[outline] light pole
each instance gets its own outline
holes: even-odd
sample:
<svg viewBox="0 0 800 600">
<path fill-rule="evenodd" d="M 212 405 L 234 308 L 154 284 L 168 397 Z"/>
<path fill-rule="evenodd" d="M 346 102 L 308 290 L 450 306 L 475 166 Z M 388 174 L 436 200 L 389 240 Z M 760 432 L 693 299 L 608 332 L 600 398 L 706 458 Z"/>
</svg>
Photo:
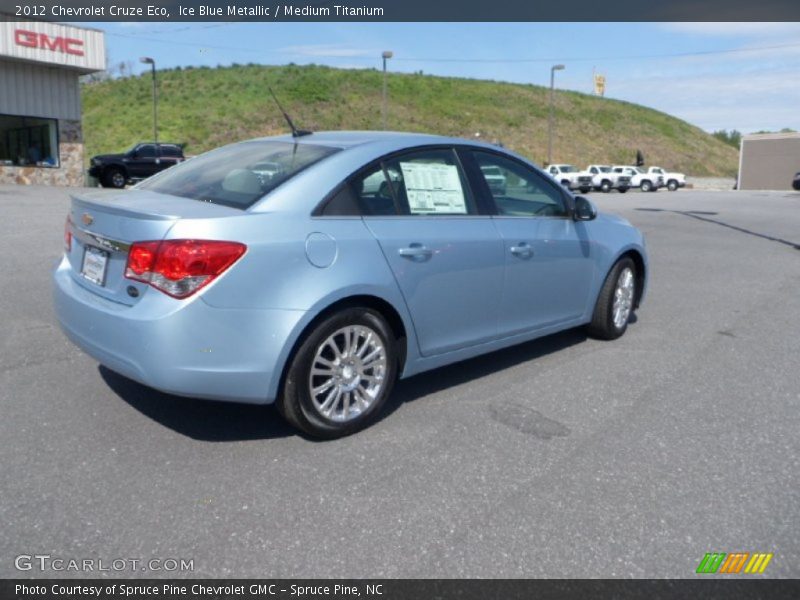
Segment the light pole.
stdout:
<svg viewBox="0 0 800 600">
<path fill-rule="evenodd" d="M 554 75 L 556 70 L 565 70 L 565 65 L 559 64 L 551 67 L 550 87 L 549 112 L 548 139 L 548 165 L 552 164 L 552 148 L 554 125 Z"/>
<path fill-rule="evenodd" d="M 157 115 L 157 94 L 156 71 L 156 64 L 154 59 L 149 57 L 141 57 L 139 62 L 146 64 L 150 64 L 152 71 L 153 104 L 153 118 L 154 144 L 158 150 L 158 138 Z"/>
<path fill-rule="evenodd" d="M 387 60 L 393 57 L 393 51 L 385 51 L 382 53 L 383 67 L 382 101 L 382 129 L 386 131 L 387 109 Z"/>
</svg>

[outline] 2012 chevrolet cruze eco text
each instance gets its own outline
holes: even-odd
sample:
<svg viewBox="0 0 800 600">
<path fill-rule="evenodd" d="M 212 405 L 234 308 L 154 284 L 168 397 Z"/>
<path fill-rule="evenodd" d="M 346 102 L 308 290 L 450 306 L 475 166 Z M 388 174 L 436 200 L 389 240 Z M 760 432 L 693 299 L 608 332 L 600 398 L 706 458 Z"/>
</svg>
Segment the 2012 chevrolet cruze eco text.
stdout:
<svg viewBox="0 0 800 600">
<path fill-rule="evenodd" d="M 569 328 L 586 325 L 591 334 L 608 340 L 621 336 L 644 294 L 648 264 L 643 235 L 622 218 L 597 213 L 590 200 L 574 196 L 525 159 L 498 147 L 454 138 L 400 133 L 341 132 L 257 139 L 220 148 L 182 163 L 127 191 L 86 193 L 73 196 L 65 230 L 65 254 L 54 274 L 55 309 L 64 332 L 75 344 L 113 371 L 157 389 L 184 396 L 264 404 L 273 402 L 292 424 L 313 436 L 332 438 L 351 433 L 374 421 L 397 379 Z"/>
</svg>

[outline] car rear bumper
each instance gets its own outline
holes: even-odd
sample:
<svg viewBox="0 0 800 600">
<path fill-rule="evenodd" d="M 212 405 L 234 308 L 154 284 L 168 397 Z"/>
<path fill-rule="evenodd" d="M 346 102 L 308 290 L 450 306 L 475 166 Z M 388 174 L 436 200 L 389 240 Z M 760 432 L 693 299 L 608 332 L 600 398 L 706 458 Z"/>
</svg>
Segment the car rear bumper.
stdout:
<svg viewBox="0 0 800 600">
<path fill-rule="evenodd" d="M 182 301 L 173 300 L 151 289 L 132 307 L 97 296 L 75 280 L 68 262 L 62 261 L 54 274 L 54 306 L 59 323 L 69 339 L 85 352 L 113 371 L 146 385 L 167 393 L 208 399 L 263 404 L 274 401 L 281 367 L 288 353 L 287 346 L 304 315 L 304 311 L 280 310 L 224 309 L 209 306 L 201 297 Z"/>
</svg>

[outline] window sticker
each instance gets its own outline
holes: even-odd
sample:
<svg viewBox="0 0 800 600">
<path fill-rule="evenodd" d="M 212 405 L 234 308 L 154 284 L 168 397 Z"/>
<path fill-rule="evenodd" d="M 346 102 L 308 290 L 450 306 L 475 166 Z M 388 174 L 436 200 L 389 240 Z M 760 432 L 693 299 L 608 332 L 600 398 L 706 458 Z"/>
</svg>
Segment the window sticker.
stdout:
<svg viewBox="0 0 800 600">
<path fill-rule="evenodd" d="M 455 165 L 436 163 L 401 162 L 400 167 L 402 171 L 410 210 L 411 214 L 468 214 L 458 169 Z"/>
</svg>

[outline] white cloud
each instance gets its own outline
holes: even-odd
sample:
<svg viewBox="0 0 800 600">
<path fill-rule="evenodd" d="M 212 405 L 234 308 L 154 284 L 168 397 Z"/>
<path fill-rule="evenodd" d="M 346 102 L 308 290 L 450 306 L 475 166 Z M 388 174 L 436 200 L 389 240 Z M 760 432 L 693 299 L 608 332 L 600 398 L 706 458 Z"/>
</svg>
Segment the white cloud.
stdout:
<svg viewBox="0 0 800 600">
<path fill-rule="evenodd" d="M 794 35 L 798 33 L 797 23 L 780 22 L 680 22 L 678 23 L 666 23 L 659 26 L 666 31 L 676 33 L 683 33 L 704 36 L 738 36 L 761 37 L 770 37 L 778 35 Z"/>
<path fill-rule="evenodd" d="M 658 76 L 644 76 L 609 82 L 612 97 L 647 105 L 678 117 L 707 130 L 724 129 L 736 129 L 746 132 L 762 129 L 778 129 L 785 127 L 800 129 L 797 107 L 800 103 L 800 77 L 794 69 L 780 69 L 726 76 L 710 73 L 695 73 L 672 82 Z"/>
<path fill-rule="evenodd" d="M 342 57 L 346 58 L 359 57 L 375 57 L 376 59 L 380 56 L 380 52 L 366 49 L 353 47 L 341 44 L 320 44 L 318 45 L 305 45 L 289 46 L 281 48 L 278 51 L 284 54 L 312 57 Z"/>
</svg>

